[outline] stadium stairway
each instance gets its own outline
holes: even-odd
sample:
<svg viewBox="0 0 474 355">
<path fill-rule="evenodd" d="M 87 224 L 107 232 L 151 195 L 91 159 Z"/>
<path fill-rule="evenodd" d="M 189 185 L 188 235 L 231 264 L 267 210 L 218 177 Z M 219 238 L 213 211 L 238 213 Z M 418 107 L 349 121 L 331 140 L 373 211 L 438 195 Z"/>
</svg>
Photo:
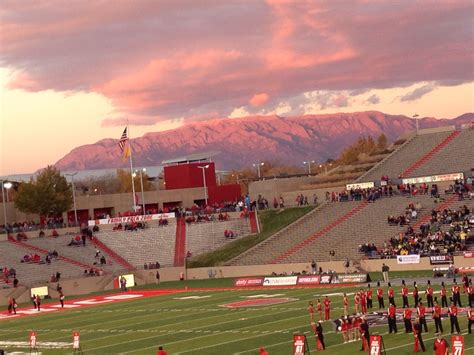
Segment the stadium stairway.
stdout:
<svg viewBox="0 0 474 355">
<path fill-rule="evenodd" d="M 328 233 L 334 229 L 339 225 L 349 220 L 360 211 L 368 206 L 370 204 L 366 201 L 363 201 L 347 213 L 338 219 L 312 235 L 286 251 L 270 261 L 273 264 L 282 263 L 286 260 L 291 259 L 291 256 L 299 252 L 304 248 L 311 248 L 311 244 L 316 240 L 324 236 Z"/>
<path fill-rule="evenodd" d="M 435 154 L 441 150 L 450 143 L 453 139 L 457 137 L 460 133 L 459 131 L 454 131 L 445 138 L 445 139 L 440 142 L 428 152 L 425 154 L 418 160 L 406 169 L 400 174 L 400 177 L 415 176 L 413 173 L 422 166 L 435 156 Z"/>
<path fill-rule="evenodd" d="M 398 177 L 403 172 L 418 161 L 420 156 L 424 156 L 454 132 L 451 129 L 450 131 L 422 134 L 412 137 L 394 152 L 356 180 L 357 182 L 372 181 L 378 181 L 382 175 L 387 175 L 392 178 Z"/>
<path fill-rule="evenodd" d="M 184 265 L 185 252 L 186 240 L 186 223 L 184 217 L 180 217 L 177 219 L 176 228 L 175 246 L 174 259 L 174 266 L 179 267 Z"/>
<path fill-rule="evenodd" d="M 44 255 L 48 254 L 49 252 L 48 250 L 41 248 L 37 246 L 31 245 L 27 243 L 18 241 L 14 239 L 10 234 L 8 237 L 8 241 L 12 243 L 23 247 L 34 251 Z M 59 255 L 58 259 L 67 263 L 75 265 L 82 268 L 82 269 L 86 269 L 90 268 L 90 265 L 81 262 L 65 256 Z"/>
<path fill-rule="evenodd" d="M 136 268 L 129 263 L 123 258 L 112 250 L 99 240 L 97 238 L 93 238 L 92 242 L 93 242 L 96 247 L 106 254 L 111 258 L 118 264 L 120 265 L 127 270 L 131 271 L 135 269 Z"/>
<path fill-rule="evenodd" d="M 144 230 L 132 231 L 102 231 L 95 234 L 96 238 L 116 254 L 119 255 L 134 267 L 143 267 L 144 263 L 155 262 L 160 262 L 161 266 L 173 266 L 174 262 L 174 253 L 176 229 L 175 223 L 171 223 L 169 226 L 163 226 L 151 227 Z"/>
<path fill-rule="evenodd" d="M 75 263 L 68 262 L 61 258 L 52 261 L 51 264 L 27 263 L 21 262 L 24 256 L 33 252 L 35 252 L 44 256 L 44 252 L 14 240 L 10 240 L 1 242 L 0 243 L 0 249 L 2 252 L 0 255 L 0 264 L 6 266 L 15 268 L 19 282 L 24 285 L 31 285 L 51 280 L 50 279 L 52 274 L 60 271 L 62 278 L 77 277 L 81 277 L 83 273 L 84 267 L 80 266 Z"/>
<path fill-rule="evenodd" d="M 440 149 L 435 152 L 430 159 L 420 166 L 419 166 L 408 175 L 413 176 L 426 176 L 464 172 L 469 171 L 474 168 L 474 129 L 464 129 L 457 132 L 458 134 L 452 138 L 449 142 Z"/>
<path fill-rule="evenodd" d="M 229 261 L 228 264 L 233 265 L 248 265 L 267 264 L 288 250 L 305 240 L 317 231 L 333 223 L 347 214 L 353 209 L 357 207 L 361 202 L 350 201 L 342 203 L 324 203 L 273 235 L 262 242 Z"/>
<path fill-rule="evenodd" d="M 241 218 L 232 218 L 226 221 L 218 221 L 195 223 L 188 225 L 186 231 L 186 250 L 191 251 L 192 255 L 195 256 L 214 250 L 234 240 L 224 237 L 224 230 L 230 230 L 233 232 L 236 239 L 252 234 L 251 228 L 251 220 L 248 218 Z"/>
<path fill-rule="evenodd" d="M 421 225 L 426 223 L 430 221 L 431 219 L 431 212 L 433 209 L 439 211 L 441 211 L 448 208 L 454 204 L 458 199 L 457 195 L 451 195 L 443 202 L 437 205 L 436 205 L 425 214 L 416 221 L 412 226 L 416 233 L 417 232 L 418 232 Z"/>
</svg>

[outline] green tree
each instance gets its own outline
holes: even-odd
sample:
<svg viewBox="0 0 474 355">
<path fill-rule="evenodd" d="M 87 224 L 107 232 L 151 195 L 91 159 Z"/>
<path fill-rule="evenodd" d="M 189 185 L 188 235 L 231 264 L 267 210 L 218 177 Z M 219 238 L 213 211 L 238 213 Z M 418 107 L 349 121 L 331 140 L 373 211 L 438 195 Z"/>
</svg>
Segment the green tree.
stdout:
<svg viewBox="0 0 474 355">
<path fill-rule="evenodd" d="M 46 217 L 61 214 L 69 209 L 73 204 L 72 189 L 65 177 L 60 174 L 60 171 L 53 166 L 47 166 L 36 178 L 36 180 L 32 179 L 30 182 L 21 184 L 19 187 L 18 193 L 15 199 L 15 207 L 22 212 L 29 213 L 38 214 Z"/>
<path fill-rule="evenodd" d="M 122 169 L 117 169 L 117 178 L 119 182 L 119 192 L 123 193 L 132 192 L 132 182 L 131 175 L 130 171 Z M 143 190 L 148 191 L 157 190 L 153 184 L 150 180 L 149 176 L 145 173 L 142 172 L 143 176 Z M 133 180 L 135 189 L 138 194 L 141 190 L 140 172 L 137 172 Z"/>
</svg>

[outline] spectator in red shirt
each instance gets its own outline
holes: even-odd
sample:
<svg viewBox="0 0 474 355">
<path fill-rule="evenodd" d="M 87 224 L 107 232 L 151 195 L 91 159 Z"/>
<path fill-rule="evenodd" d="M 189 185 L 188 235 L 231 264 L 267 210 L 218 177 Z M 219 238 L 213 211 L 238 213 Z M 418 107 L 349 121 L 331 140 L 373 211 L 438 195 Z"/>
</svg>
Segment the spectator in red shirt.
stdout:
<svg viewBox="0 0 474 355">
<path fill-rule="evenodd" d="M 437 339 L 435 340 L 433 350 L 435 351 L 435 355 L 448 355 L 449 353 L 449 345 L 445 339 L 443 338 L 441 333 L 438 333 L 437 335 Z"/>
<path fill-rule="evenodd" d="M 167 355 L 167 353 L 163 348 L 162 346 L 159 346 L 158 350 L 157 355 Z"/>
</svg>

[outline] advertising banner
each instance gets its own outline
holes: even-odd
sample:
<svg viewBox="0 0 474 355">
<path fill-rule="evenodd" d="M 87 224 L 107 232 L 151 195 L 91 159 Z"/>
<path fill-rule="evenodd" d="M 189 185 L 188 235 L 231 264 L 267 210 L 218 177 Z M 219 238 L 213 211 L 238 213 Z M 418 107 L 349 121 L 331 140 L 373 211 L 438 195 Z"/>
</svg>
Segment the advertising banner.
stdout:
<svg viewBox="0 0 474 355">
<path fill-rule="evenodd" d="M 338 278 L 339 282 L 342 283 L 365 283 L 367 280 L 367 275 L 365 274 L 349 274 L 347 275 L 339 275 Z"/>
<path fill-rule="evenodd" d="M 315 285 L 320 283 L 320 276 L 318 275 L 305 275 L 303 276 L 298 276 L 298 279 L 297 284 L 300 285 Z"/>
<path fill-rule="evenodd" d="M 263 282 L 263 286 L 280 286 L 285 285 L 283 286 L 290 285 L 296 285 L 298 277 L 296 276 L 287 276 L 285 277 L 265 277 Z"/>
<path fill-rule="evenodd" d="M 357 189 L 363 189 L 372 188 L 375 186 L 374 183 L 375 182 L 364 182 L 362 183 L 346 184 L 346 190 Z"/>
<path fill-rule="evenodd" d="M 414 255 L 398 255 L 397 258 L 397 263 L 400 264 L 416 264 L 420 263 L 420 255 L 416 254 Z"/>
<path fill-rule="evenodd" d="M 461 180 L 465 177 L 463 173 L 454 173 L 452 174 L 447 174 L 431 176 L 420 177 L 410 178 L 406 178 L 402 179 L 403 184 L 410 184 L 438 182 L 448 181 Z"/>
<path fill-rule="evenodd" d="M 450 264 L 454 262 L 454 260 L 453 256 L 449 255 L 440 255 L 438 256 L 430 256 L 430 263 L 431 265 Z"/>
<path fill-rule="evenodd" d="M 332 276 L 330 275 L 321 275 L 320 278 L 320 283 L 323 284 L 327 284 L 331 283 L 332 279 Z"/>
<path fill-rule="evenodd" d="M 235 279 L 234 284 L 234 286 L 239 287 L 257 286 L 261 286 L 263 283 L 263 278 L 259 277 L 260 278 L 239 278 Z"/>
<path fill-rule="evenodd" d="M 175 213 L 164 213 L 160 214 L 144 215 L 131 216 L 117 217 L 105 219 L 88 220 L 88 226 L 101 225 L 113 224 L 117 224 L 122 223 L 122 224 L 134 222 L 144 222 L 154 220 L 167 219 L 171 218 L 175 218 Z"/>
<path fill-rule="evenodd" d="M 464 258 L 474 258 L 474 252 L 464 252 Z"/>
</svg>

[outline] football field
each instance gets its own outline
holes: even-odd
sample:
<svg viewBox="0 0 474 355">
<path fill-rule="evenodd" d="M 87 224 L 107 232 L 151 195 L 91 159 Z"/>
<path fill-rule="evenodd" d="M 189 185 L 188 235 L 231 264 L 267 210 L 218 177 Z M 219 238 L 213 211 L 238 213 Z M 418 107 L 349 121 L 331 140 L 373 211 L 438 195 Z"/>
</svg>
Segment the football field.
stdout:
<svg viewBox="0 0 474 355">
<path fill-rule="evenodd" d="M 163 346 L 169 354 L 258 354 L 259 346 L 264 346 L 270 354 L 292 354 L 292 334 L 306 334 L 311 352 L 316 352 L 315 338 L 311 331 L 307 309 L 308 301 L 318 299 L 329 293 L 332 304 L 331 318 L 339 318 L 342 313 L 342 292 L 350 294 L 358 290 L 358 287 L 324 287 L 273 289 L 264 288 L 254 289 L 227 289 L 191 290 L 154 296 L 150 295 L 113 303 L 76 308 L 0 321 L 0 349 L 29 352 L 29 348 L 21 343 L 12 346 L 13 342 L 28 342 L 28 331 L 35 330 L 38 334 L 38 341 L 52 348 L 39 347 L 42 354 L 72 354 L 72 331 L 80 331 L 81 348 L 85 354 L 155 354 L 159 345 Z M 370 328 L 371 334 L 382 334 L 387 354 L 413 354 L 413 335 L 404 333 L 403 324 L 398 324 L 399 334 L 387 334 L 388 328 L 385 320 L 375 314 L 369 317 L 375 322 Z M 335 332 L 335 325 L 331 321 L 323 323 L 327 354 L 350 354 L 359 353 L 360 341 L 344 344 L 341 334 Z M 466 354 L 474 354 L 474 336 L 467 333 L 467 319 L 465 312 L 459 316 L 461 330 L 465 338 Z M 431 319 L 428 323 L 429 332 L 422 335 L 428 352 L 432 352 L 434 333 L 434 325 Z M 443 321 L 445 337 L 450 342 L 450 330 L 449 319 Z M 467 298 L 464 294 L 462 300 L 465 307 Z M 349 296 L 350 304 L 353 309 L 353 297 Z M 401 305 L 401 297 L 395 300 Z M 67 304 L 72 304 L 73 300 L 68 300 Z M 398 286 L 395 291 L 400 294 Z M 384 288 L 386 305 L 386 288 Z"/>
</svg>

